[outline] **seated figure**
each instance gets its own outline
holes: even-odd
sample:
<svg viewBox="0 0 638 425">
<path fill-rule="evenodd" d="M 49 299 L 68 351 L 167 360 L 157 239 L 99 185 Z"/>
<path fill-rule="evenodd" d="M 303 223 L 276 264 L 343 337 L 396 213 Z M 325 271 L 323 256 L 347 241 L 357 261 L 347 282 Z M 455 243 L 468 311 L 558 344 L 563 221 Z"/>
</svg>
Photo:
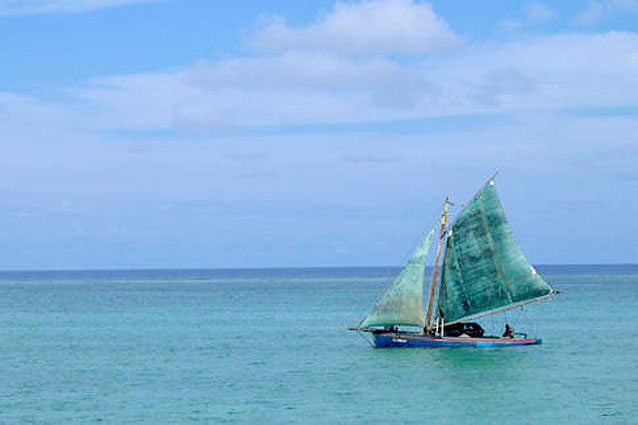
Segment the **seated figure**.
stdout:
<svg viewBox="0 0 638 425">
<path fill-rule="evenodd" d="M 508 324 L 505 325 L 505 330 L 502 336 L 504 338 L 514 338 L 514 329 Z"/>
</svg>

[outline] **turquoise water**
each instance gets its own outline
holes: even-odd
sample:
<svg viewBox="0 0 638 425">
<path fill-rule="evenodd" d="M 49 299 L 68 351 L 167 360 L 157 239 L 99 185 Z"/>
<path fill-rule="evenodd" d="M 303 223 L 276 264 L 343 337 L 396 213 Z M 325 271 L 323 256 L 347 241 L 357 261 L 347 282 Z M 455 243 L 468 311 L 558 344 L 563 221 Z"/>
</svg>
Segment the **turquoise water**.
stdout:
<svg viewBox="0 0 638 425">
<path fill-rule="evenodd" d="M 538 266 L 538 271 L 562 294 L 552 300 L 482 322 L 490 331 L 501 332 L 505 320 L 544 339 L 542 346 L 484 349 L 372 349 L 364 339 L 344 328 L 359 322 L 397 270 L 384 268 L 83 272 L 0 272 L 0 424 L 64 424 L 75 423 L 148 424 L 172 423 L 375 424 L 397 423 L 468 424 L 638 424 L 638 266 Z"/>
</svg>

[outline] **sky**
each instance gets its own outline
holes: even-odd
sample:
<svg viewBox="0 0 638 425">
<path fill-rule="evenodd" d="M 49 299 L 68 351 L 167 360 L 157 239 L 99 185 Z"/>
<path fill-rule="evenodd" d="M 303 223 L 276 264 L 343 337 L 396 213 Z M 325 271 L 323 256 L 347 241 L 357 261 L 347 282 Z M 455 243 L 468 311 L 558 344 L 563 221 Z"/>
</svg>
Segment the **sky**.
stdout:
<svg viewBox="0 0 638 425">
<path fill-rule="evenodd" d="M 191 0 L 0 0 L 0 270 L 47 269 L 316 267 L 400 265 L 438 219 L 446 195 L 456 203 L 456 213 L 497 169 L 496 186 L 516 237 L 533 264 L 638 263 L 638 0 L 535 2 L 418 1 L 414 0 L 299 1 L 287 0 L 218 2 Z"/>
</svg>

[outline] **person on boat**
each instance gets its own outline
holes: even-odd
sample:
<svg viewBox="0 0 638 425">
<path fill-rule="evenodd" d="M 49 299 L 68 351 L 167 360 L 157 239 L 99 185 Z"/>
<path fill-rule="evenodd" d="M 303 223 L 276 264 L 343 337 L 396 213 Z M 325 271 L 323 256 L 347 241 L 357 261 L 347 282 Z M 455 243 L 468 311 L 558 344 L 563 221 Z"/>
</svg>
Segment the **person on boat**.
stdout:
<svg viewBox="0 0 638 425">
<path fill-rule="evenodd" d="M 505 327 L 505 331 L 502 336 L 504 338 L 514 338 L 514 329 L 508 324 L 506 324 Z"/>
</svg>

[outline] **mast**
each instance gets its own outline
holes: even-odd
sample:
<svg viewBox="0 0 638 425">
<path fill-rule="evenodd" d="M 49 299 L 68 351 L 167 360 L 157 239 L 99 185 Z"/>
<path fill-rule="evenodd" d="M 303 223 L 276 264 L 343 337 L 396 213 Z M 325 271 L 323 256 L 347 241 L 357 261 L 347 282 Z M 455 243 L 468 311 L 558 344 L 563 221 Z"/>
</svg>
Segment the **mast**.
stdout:
<svg viewBox="0 0 638 425">
<path fill-rule="evenodd" d="M 446 196 L 441 222 L 441 228 L 438 241 L 435 263 L 430 292 L 429 298 L 428 307 L 426 318 L 426 327 L 427 333 L 430 333 L 432 329 L 431 325 L 431 321 L 434 297 L 435 293 L 436 285 L 436 279 L 438 271 L 440 255 L 441 251 L 442 243 L 445 233 L 447 219 L 449 199 Z"/>
</svg>

